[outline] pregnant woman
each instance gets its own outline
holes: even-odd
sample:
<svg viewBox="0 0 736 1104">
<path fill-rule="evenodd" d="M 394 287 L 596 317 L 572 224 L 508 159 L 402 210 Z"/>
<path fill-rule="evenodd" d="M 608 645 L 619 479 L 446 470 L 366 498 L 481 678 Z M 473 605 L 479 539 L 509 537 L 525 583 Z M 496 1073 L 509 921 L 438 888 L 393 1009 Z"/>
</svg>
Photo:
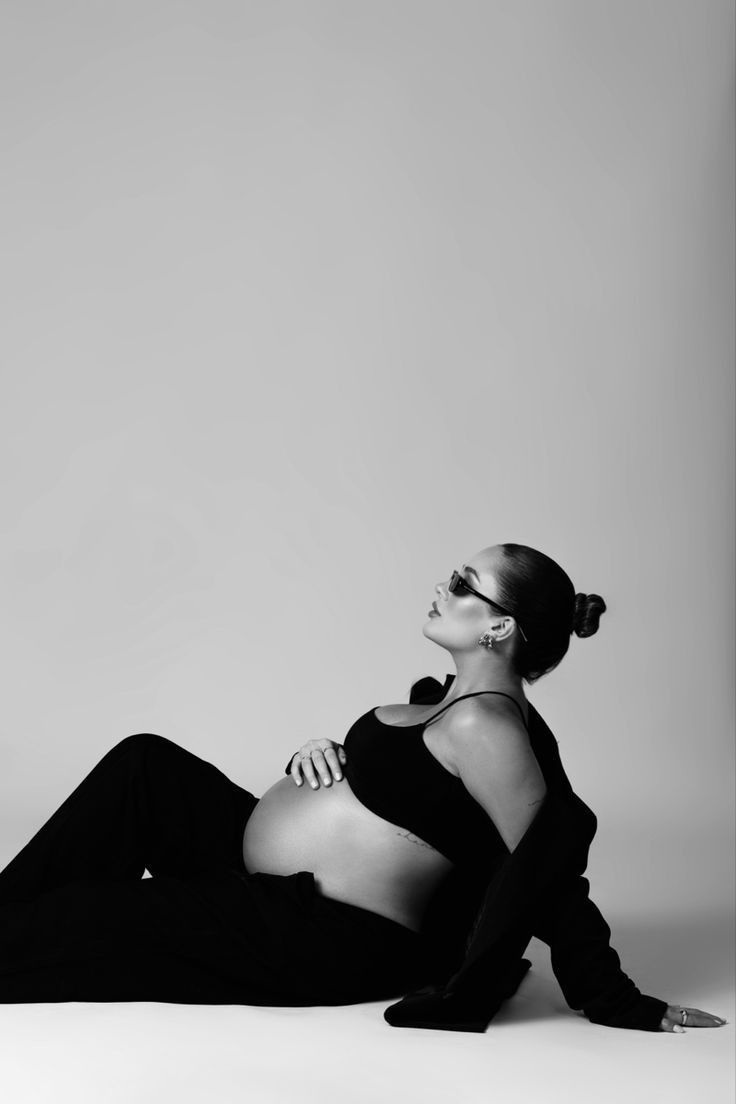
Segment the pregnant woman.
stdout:
<svg viewBox="0 0 736 1104">
<path fill-rule="evenodd" d="M 560 876 L 547 885 L 562 848 L 553 829 L 553 809 L 578 808 L 595 819 L 569 788 L 552 735 L 522 689 L 560 664 L 572 635 L 591 636 L 606 605 L 597 595 L 576 594 L 569 577 L 551 558 L 524 545 L 502 544 L 482 550 L 439 585 L 423 634 L 448 652 L 457 670 L 443 685 L 426 678 L 413 687 L 410 703 L 375 707 L 355 721 L 342 744 L 327 738 L 308 740 L 292 757 L 283 776 L 259 800 L 213 766 L 162 736 L 142 732 L 119 741 L 100 761 L 0 875 L 0 1002 L 123 1001 L 268 1005 L 347 1004 L 410 994 L 397 1008 L 437 997 L 438 1008 L 452 1008 L 442 982 L 458 967 L 476 983 L 464 987 L 482 1005 L 482 991 L 500 977 L 499 1001 L 513 992 L 529 962 L 518 957 L 533 934 L 548 942 L 556 975 L 568 1002 L 598 1023 L 668 1031 L 722 1024 L 718 1016 L 638 993 L 608 942 L 610 930 L 589 897 L 582 872 L 560 866 Z M 385 1016 L 389 1022 L 480 1031 L 493 1013 L 487 1006 L 478 1019 L 421 1013 L 418 1019 Z"/>
</svg>

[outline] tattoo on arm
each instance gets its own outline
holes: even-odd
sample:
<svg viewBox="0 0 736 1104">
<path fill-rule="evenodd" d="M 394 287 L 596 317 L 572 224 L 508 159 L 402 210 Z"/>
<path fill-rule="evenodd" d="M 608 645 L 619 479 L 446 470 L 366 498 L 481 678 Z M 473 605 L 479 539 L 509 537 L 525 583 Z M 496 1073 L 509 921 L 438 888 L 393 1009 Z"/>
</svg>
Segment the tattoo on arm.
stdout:
<svg viewBox="0 0 736 1104">
<path fill-rule="evenodd" d="M 541 798 L 534 801 L 529 802 L 528 805 L 529 806 L 537 805 L 541 803 L 542 799 Z"/>
</svg>

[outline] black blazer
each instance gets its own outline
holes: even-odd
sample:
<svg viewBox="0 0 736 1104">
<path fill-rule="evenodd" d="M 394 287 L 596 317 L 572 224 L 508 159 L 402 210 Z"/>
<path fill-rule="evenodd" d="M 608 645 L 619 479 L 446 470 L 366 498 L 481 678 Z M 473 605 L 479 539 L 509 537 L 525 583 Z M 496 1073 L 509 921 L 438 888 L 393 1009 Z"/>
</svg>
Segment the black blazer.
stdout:
<svg viewBox="0 0 736 1104">
<path fill-rule="evenodd" d="M 411 992 L 385 1010 L 384 1017 L 389 1025 L 483 1032 L 503 1002 L 515 992 L 531 963 L 521 956 L 533 936 L 550 946 L 552 968 L 569 1007 L 582 1011 L 593 1022 L 607 1026 L 657 1031 L 669 1002 L 643 994 L 621 968 L 619 956 L 610 945 L 611 930 L 589 895 L 589 882 L 584 876 L 589 849 L 597 828 L 597 818 L 572 789 L 561 763 L 556 739 L 534 706 L 529 702 L 529 736 L 548 789 L 540 809 L 516 848 L 479 873 L 473 886 L 459 876 L 455 885 L 448 884 L 429 919 L 429 927 L 438 948 L 438 966 L 430 984 Z M 455 676 L 447 675 L 444 685 L 429 676 L 412 685 L 409 702 L 438 703 L 445 695 Z M 453 929 L 454 905 L 458 903 L 465 919 Z M 442 961 L 442 947 L 450 951 Z"/>
</svg>

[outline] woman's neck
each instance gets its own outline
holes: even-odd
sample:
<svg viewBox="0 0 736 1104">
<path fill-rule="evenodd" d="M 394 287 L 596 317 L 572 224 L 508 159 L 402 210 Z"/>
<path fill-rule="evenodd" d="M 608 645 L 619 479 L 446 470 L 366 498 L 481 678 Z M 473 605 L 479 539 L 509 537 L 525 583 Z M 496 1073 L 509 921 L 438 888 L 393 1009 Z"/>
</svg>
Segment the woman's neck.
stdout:
<svg viewBox="0 0 736 1104">
<path fill-rule="evenodd" d="M 510 694 L 523 700 L 525 697 L 522 679 L 509 671 L 507 666 L 495 668 L 479 668 L 474 665 L 473 669 L 458 669 L 447 687 L 443 701 L 447 702 L 468 694 L 486 691 L 497 691 Z"/>
</svg>

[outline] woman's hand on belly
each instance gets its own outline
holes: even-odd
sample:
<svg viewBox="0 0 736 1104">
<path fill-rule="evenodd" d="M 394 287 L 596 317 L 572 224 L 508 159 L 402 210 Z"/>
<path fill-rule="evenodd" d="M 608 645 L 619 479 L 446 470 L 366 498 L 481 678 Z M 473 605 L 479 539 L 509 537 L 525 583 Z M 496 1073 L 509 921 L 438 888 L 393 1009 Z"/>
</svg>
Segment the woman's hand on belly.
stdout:
<svg viewBox="0 0 736 1104">
<path fill-rule="evenodd" d="M 301 786 L 303 781 L 302 773 L 313 789 L 318 788 L 320 777 L 325 786 L 331 786 L 333 779 L 340 782 L 343 777 L 341 766 L 346 762 L 346 754 L 341 744 L 328 739 L 307 741 L 295 754 L 292 759 L 290 773 L 295 785 Z"/>
</svg>

